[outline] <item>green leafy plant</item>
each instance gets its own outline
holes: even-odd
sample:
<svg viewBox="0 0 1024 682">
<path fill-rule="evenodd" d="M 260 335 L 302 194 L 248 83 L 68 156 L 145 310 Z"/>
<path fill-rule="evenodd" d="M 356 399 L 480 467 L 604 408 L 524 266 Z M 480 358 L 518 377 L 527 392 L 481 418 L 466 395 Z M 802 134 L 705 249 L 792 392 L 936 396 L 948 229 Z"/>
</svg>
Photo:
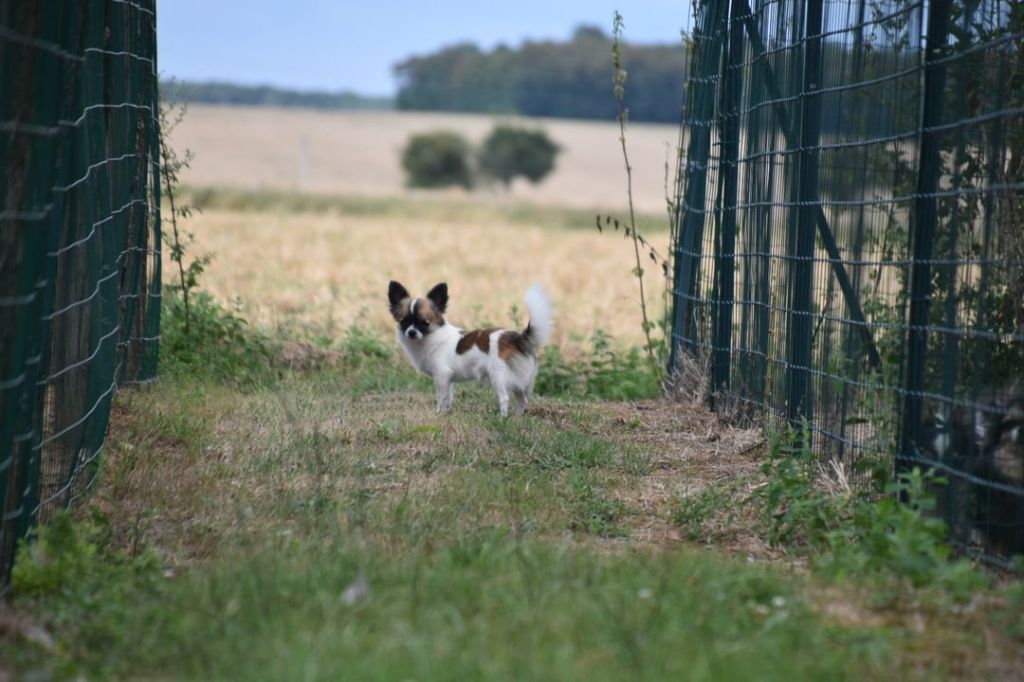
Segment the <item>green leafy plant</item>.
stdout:
<svg viewBox="0 0 1024 682">
<path fill-rule="evenodd" d="M 469 159 L 470 151 L 468 143 L 458 134 L 445 131 L 436 131 L 414 135 L 410 138 L 402 152 L 402 164 L 407 176 L 407 183 L 413 187 L 436 188 L 456 185 L 468 188 L 473 186 Z"/>
<path fill-rule="evenodd" d="M 935 500 L 932 490 L 939 480 L 915 467 L 884 487 L 884 496 L 875 501 L 866 501 L 859 498 L 851 505 L 848 522 L 838 526 L 827 533 L 824 539 L 829 550 L 818 564 L 842 576 L 893 574 L 907 579 L 916 589 L 940 581 L 955 599 L 963 600 L 987 582 L 982 574 L 974 570 L 969 561 L 962 559 L 951 561 L 951 550 L 946 541 L 947 534 L 945 523 L 934 516 Z"/>
<path fill-rule="evenodd" d="M 15 606 L 46 614 L 46 625 L 61 633 L 60 644 L 46 655 L 46 664 L 57 679 L 77 677 L 76 661 L 91 660 L 103 678 L 120 678 L 115 664 L 105 658 L 104 651 L 125 646 L 136 634 L 129 625 L 131 612 L 143 601 L 162 587 L 161 567 L 157 556 L 149 550 L 130 553 L 114 545 L 108 521 L 98 514 L 88 521 L 75 521 L 67 511 L 61 510 L 47 523 L 35 528 L 29 539 L 20 541 L 12 573 L 11 596 Z M 30 657 L 35 653 L 23 645 L 14 651 L 20 657 Z"/>
<path fill-rule="evenodd" d="M 189 204 L 180 204 L 177 197 L 180 183 L 179 172 L 189 167 L 194 155 L 187 148 L 182 156 L 168 143 L 171 134 L 187 113 L 187 104 L 173 102 L 161 104 L 159 115 L 161 127 L 159 169 L 165 199 L 168 203 L 171 229 L 162 234 L 170 258 L 177 268 L 177 280 L 165 284 L 162 303 L 161 344 L 160 349 L 162 366 L 170 373 L 185 371 L 197 376 L 206 376 L 242 384 L 264 383 L 273 376 L 270 348 L 266 337 L 250 327 L 237 312 L 230 311 L 208 294 L 197 291 L 199 279 L 212 258 L 209 254 L 191 258 L 189 252 L 196 242 L 194 234 L 183 229 L 179 222 L 190 218 L 194 209 Z"/>
<path fill-rule="evenodd" d="M 236 311 L 228 310 L 207 292 L 198 292 L 193 296 L 190 316 L 186 311 L 183 297 L 179 292 L 171 291 L 164 295 L 160 350 L 162 371 L 170 375 L 183 374 L 246 386 L 262 385 L 271 382 L 276 376 L 272 344 L 268 337 L 253 327 Z"/>
<path fill-rule="evenodd" d="M 542 130 L 529 130 L 507 126 L 496 126 L 483 142 L 478 154 L 478 166 L 483 173 L 500 181 L 508 188 L 515 178 L 521 176 L 535 184 L 539 182 L 553 170 L 559 148 Z"/>
<path fill-rule="evenodd" d="M 670 280 L 671 264 L 667 258 L 663 258 L 638 229 L 632 189 L 632 172 L 626 138 L 626 128 L 631 116 L 625 102 L 628 73 L 624 66 L 622 33 L 624 24 L 622 16 L 616 10 L 614 17 L 611 51 L 613 71 L 613 94 L 616 107 L 616 116 L 619 127 L 619 139 L 626 176 L 626 192 L 628 204 L 628 217 L 622 221 L 611 216 L 598 214 L 595 218 L 596 226 L 599 232 L 604 232 L 606 228 L 622 233 L 633 244 L 634 266 L 632 274 L 637 280 L 641 318 L 641 328 L 645 338 L 643 349 L 649 364 L 661 383 L 665 380 L 664 369 L 667 365 L 671 322 L 669 315 L 672 306 L 667 304 L 659 324 L 652 319 L 648 310 L 645 279 L 646 271 L 644 264 L 649 259 L 662 273 L 662 298 L 668 302 L 671 291 Z M 666 156 L 665 173 L 665 186 L 670 238 L 674 235 L 678 216 L 678 210 L 669 192 L 669 163 Z M 677 177 L 675 191 L 679 190 Z"/>
<path fill-rule="evenodd" d="M 792 547 L 820 547 L 828 532 L 839 526 L 851 500 L 849 496 L 831 495 L 818 490 L 815 486 L 818 459 L 809 446 L 811 440 L 807 432 L 800 430 L 790 436 L 787 442 L 785 435 L 773 434 L 768 459 L 761 468 L 767 479 L 767 484 L 761 491 L 769 540 L 774 544 Z"/>
<path fill-rule="evenodd" d="M 539 358 L 540 368 L 535 389 L 539 395 L 614 400 L 633 400 L 657 397 L 661 393 L 660 375 L 650 364 L 639 347 L 634 346 L 626 350 L 617 349 L 608 335 L 599 330 L 591 337 L 589 351 L 585 357 L 575 360 L 566 359 L 557 346 L 544 346 Z"/>
<path fill-rule="evenodd" d="M 611 337 L 598 330 L 591 338 L 591 356 L 587 361 L 590 367 L 586 377 L 587 394 L 599 396 L 605 399 L 622 400 L 656 397 L 660 392 L 660 384 L 657 370 L 646 363 L 639 348 L 634 346 L 623 352 L 618 350 L 613 346 Z"/>
<path fill-rule="evenodd" d="M 192 214 L 193 208 L 186 204 L 177 204 L 176 195 L 180 183 L 179 174 L 181 170 L 189 167 L 194 156 L 187 148 L 181 157 L 169 142 L 171 133 L 183 119 L 187 111 L 187 103 L 163 102 L 159 108 L 160 132 L 160 158 L 159 171 L 163 186 L 164 198 L 168 202 L 171 230 L 163 232 L 163 240 L 170 258 L 178 269 L 178 280 L 174 283 L 167 283 L 166 289 L 181 294 L 183 309 L 185 334 L 191 329 L 191 299 L 199 278 L 213 257 L 209 254 L 188 259 L 188 251 L 195 241 L 194 234 L 186 231 L 179 226 L 179 220 L 187 220 Z"/>
<path fill-rule="evenodd" d="M 72 587 L 80 575 L 89 573 L 97 563 L 98 548 L 89 533 L 84 533 L 75 525 L 66 511 L 60 510 L 48 524 L 36 528 L 33 532 L 33 541 L 21 541 L 18 552 L 18 559 L 12 571 L 12 589 L 16 594 L 28 596 L 55 593 Z"/>
<path fill-rule="evenodd" d="M 386 359 L 392 357 L 392 348 L 377 336 L 359 324 L 354 324 L 347 329 L 341 342 L 343 357 L 352 362 L 368 359 Z"/>
<path fill-rule="evenodd" d="M 626 235 L 631 238 L 634 247 L 635 263 L 634 275 L 637 279 L 642 319 L 642 328 L 646 341 L 645 349 L 653 369 L 660 366 L 655 356 L 656 345 L 650 334 L 656 325 L 649 318 L 645 294 L 643 262 L 640 253 L 641 242 L 637 230 L 632 188 L 632 168 L 630 164 L 626 140 L 626 126 L 629 119 L 629 110 L 625 105 L 625 84 L 629 75 L 623 65 L 622 50 L 623 17 L 617 10 L 614 14 L 613 39 L 611 52 L 613 63 L 613 88 L 620 134 L 619 137 L 627 179 L 627 193 L 629 217 Z"/>
<path fill-rule="evenodd" d="M 836 578 L 860 580 L 871 577 L 884 580 L 906 581 L 913 589 L 939 584 L 946 595 L 957 601 L 963 601 L 987 583 L 987 578 L 965 559 L 952 559 L 944 522 L 934 515 L 935 499 L 933 491 L 945 481 L 916 467 L 874 490 L 855 491 L 846 486 L 837 491 L 825 489 L 821 484 L 820 461 L 810 449 L 811 435 L 803 429 L 787 438 L 776 434 L 763 469 L 768 483 L 757 492 L 763 505 L 768 537 L 773 544 L 810 556 L 816 568 Z"/>
</svg>

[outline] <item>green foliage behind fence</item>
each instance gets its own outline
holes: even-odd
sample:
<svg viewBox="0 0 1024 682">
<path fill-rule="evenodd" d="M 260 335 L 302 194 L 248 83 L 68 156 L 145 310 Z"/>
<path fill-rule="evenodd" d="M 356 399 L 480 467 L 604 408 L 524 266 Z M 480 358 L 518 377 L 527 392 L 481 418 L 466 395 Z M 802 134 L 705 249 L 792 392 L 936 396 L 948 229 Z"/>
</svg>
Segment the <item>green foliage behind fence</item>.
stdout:
<svg viewBox="0 0 1024 682">
<path fill-rule="evenodd" d="M 155 0 L 81 0 L 76 3 L 0 1 L 0 166 L 5 185 L 0 207 L 0 583 L 6 584 L 15 544 L 36 523 L 72 501 L 89 485 L 102 450 L 113 394 L 119 386 L 152 378 L 156 368 L 159 332 L 160 260 Z"/>
<path fill-rule="evenodd" d="M 815 449 L 837 459 L 851 476 L 932 467 L 949 482 L 939 493 L 940 508 L 959 547 L 1003 561 L 1024 552 L 1024 1 L 1010 0 L 701 0 L 698 4 L 685 116 L 685 163 L 680 169 L 674 279 L 674 363 L 686 354 L 708 363 L 715 407 L 740 416 L 774 415 L 808 427 Z"/>
</svg>

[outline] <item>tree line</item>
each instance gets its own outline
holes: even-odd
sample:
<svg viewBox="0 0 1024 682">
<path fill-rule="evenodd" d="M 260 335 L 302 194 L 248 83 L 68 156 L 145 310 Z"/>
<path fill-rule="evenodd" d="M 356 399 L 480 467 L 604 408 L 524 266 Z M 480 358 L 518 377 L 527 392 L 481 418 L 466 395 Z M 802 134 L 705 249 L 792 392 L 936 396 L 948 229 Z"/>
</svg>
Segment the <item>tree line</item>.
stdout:
<svg viewBox="0 0 1024 682">
<path fill-rule="evenodd" d="M 247 106 L 299 107 L 321 109 L 376 110 L 393 108 L 393 99 L 386 97 L 365 96 L 348 91 L 333 92 L 321 91 L 303 91 L 264 85 L 251 86 L 219 81 L 205 82 L 166 80 L 160 83 L 161 99 L 168 101 L 185 101 L 199 103 Z"/>
<path fill-rule="evenodd" d="M 399 110 L 455 111 L 612 120 L 616 118 L 616 106 L 612 91 L 611 40 L 600 28 L 584 26 L 577 29 L 568 41 L 527 41 L 517 48 L 500 45 L 489 52 L 471 43 L 454 45 L 424 56 L 412 56 L 395 65 L 394 72 L 400 84 L 395 104 Z M 624 44 L 623 61 L 629 73 L 626 100 L 633 120 L 677 123 L 680 118 L 687 63 L 687 52 L 683 45 L 652 45 Z"/>
</svg>

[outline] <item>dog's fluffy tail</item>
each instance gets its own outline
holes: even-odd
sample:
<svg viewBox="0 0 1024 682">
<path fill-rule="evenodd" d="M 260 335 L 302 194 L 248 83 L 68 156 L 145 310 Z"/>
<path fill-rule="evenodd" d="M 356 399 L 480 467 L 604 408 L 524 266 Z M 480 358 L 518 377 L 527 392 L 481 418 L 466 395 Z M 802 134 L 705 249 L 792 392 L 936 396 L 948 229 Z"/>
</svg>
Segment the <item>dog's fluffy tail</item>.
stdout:
<svg viewBox="0 0 1024 682">
<path fill-rule="evenodd" d="M 554 323 L 551 300 L 541 284 L 534 284 L 526 291 L 525 300 L 529 316 L 529 322 L 521 337 L 522 350 L 531 355 L 535 355 L 543 344 L 550 338 Z"/>
</svg>

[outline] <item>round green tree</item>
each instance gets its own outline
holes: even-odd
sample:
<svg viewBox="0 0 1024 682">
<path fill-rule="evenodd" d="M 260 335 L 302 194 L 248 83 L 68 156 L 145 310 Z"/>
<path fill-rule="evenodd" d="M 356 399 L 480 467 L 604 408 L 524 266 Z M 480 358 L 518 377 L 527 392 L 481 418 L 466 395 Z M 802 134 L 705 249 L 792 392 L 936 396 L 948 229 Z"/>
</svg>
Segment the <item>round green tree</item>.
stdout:
<svg viewBox="0 0 1024 682">
<path fill-rule="evenodd" d="M 469 145 L 460 135 L 446 131 L 437 131 L 414 135 L 410 138 L 402 152 L 402 164 L 407 176 L 408 186 L 430 188 L 457 185 L 469 188 L 472 183 L 469 159 Z"/>
<path fill-rule="evenodd" d="M 534 131 L 507 126 L 498 126 L 487 137 L 480 148 L 478 162 L 482 173 L 501 181 L 507 188 L 515 177 L 521 176 L 536 184 L 553 170 L 559 147 L 541 130 Z"/>
</svg>

